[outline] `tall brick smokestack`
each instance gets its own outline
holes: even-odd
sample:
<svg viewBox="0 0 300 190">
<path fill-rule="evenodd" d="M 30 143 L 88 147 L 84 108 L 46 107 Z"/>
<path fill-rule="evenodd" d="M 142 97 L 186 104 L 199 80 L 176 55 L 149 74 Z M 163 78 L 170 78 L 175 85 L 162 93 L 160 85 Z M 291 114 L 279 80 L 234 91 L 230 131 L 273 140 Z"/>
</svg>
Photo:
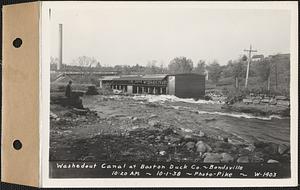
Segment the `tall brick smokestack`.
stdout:
<svg viewBox="0 0 300 190">
<path fill-rule="evenodd" d="M 59 59 L 58 57 L 59 61 L 57 66 L 57 70 L 61 70 L 63 61 L 63 25 L 61 24 L 59 24 Z"/>
</svg>

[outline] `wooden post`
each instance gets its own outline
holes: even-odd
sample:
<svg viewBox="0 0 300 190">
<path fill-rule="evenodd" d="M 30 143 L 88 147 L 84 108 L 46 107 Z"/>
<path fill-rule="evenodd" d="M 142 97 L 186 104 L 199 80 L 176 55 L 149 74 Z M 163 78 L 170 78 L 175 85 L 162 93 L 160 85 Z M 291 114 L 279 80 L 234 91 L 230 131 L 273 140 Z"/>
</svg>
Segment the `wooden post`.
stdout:
<svg viewBox="0 0 300 190">
<path fill-rule="evenodd" d="M 268 92 L 270 92 L 270 73 L 268 77 L 267 88 Z"/>
<path fill-rule="evenodd" d="M 257 50 L 253 50 L 251 45 L 250 44 L 250 49 L 248 50 L 244 50 L 244 51 L 249 53 L 248 58 L 247 70 L 246 74 L 245 87 L 246 89 L 248 86 L 248 80 L 250 67 L 251 61 L 251 53 L 253 52 L 257 52 Z"/>
</svg>

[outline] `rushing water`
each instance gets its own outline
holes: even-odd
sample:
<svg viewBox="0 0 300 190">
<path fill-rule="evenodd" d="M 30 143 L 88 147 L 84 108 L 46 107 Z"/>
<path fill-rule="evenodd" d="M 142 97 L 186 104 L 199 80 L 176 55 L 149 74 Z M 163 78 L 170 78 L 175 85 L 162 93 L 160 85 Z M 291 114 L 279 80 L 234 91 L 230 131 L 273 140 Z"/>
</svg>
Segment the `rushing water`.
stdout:
<svg viewBox="0 0 300 190">
<path fill-rule="evenodd" d="M 269 120 L 253 118 L 247 118 L 241 117 L 239 118 L 226 115 L 216 115 L 216 119 L 212 124 L 211 122 L 211 127 L 217 128 L 230 133 L 247 141 L 252 142 L 257 140 L 266 141 L 282 144 L 289 144 L 290 134 L 290 119 L 278 119 L 274 118 Z"/>
<path fill-rule="evenodd" d="M 115 98 L 119 100 L 125 98 L 124 101 L 126 101 L 126 98 L 131 98 L 139 102 L 143 103 L 143 101 L 154 103 L 159 103 L 159 104 L 179 110 L 185 110 L 190 111 L 194 113 L 198 113 L 199 117 L 214 117 L 213 121 L 209 122 L 207 125 L 208 128 L 214 129 L 220 133 L 225 132 L 245 141 L 249 143 L 252 143 L 257 140 L 271 142 L 278 144 L 290 144 L 290 118 L 283 118 L 279 116 L 275 115 L 267 116 L 257 116 L 250 114 L 235 112 L 230 112 L 221 108 L 222 105 L 218 102 L 206 101 L 202 100 L 196 101 L 192 99 L 181 99 L 173 96 L 163 95 L 159 96 L 151 95 L 142 95 L 138 96 L 129 97 L 113 96 L 109 97 L 113 99 Z M 97 107 L 97 103 L 93 105 L 91 104 L 87 106 L 93 109 Z"/>
<path fill-rule="evenodd" d="M 183 103 L 172 107 L 175 109 L 189 109 L 198 112 L 199 116 L 212 115 L 214 116 L 215 120 L 209 124 L 209 127 L 213 127 L 232 134 L 237 137 L 241 138 L 250 143 L 251 143 L 257 140 L 272 142 L 280 144 L 290 144 L 290 118 L 284 118 L 277 115 L 265 116 L 256 116 L 251 114 L 243 113 L 231 112 L 221 109 L 220 102 L 216 102 L 200 100 L 196 101 L 192 99 L 182 99 L 172 96 L 146 96 L 138 96 L 133 98 L 138 99 L 145 99 L 150 102 L 159 102 L 165 104 L 169 102 L 176 103 Z"/>
</svg>

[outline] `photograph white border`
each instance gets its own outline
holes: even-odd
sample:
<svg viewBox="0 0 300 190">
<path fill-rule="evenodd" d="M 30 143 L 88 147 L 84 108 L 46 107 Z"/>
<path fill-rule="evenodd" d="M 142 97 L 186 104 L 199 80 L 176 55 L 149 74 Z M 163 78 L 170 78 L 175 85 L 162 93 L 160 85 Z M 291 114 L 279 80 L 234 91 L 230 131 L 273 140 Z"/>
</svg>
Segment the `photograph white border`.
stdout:
<svg viewBox="0 0 300 190">
<path fill-rule="evenodd" d="M 297 2 L 286 2 L 282 1 L 264 2 L 71 2 L 41 2 L 40 27 L 40 104 L 40 139 L 41 145 L 40 149 L 41 163 L 41 172 L 40 185 L 43 187 L 253 187 L 296 186 L 298 183 L 298 96 L 298 6 Z M 51 40 L 50 35 L 49 8 L 65 10 L 77 8 L 78 9 L 96 9 L 100 6 L 124 4 L 134 4 L 142 6 L 146 6 L 150 4 L 169 4 L 172 6 L 184 6 L 188 5 L 199 6 L 203 9 L 270 9 L 291 10 L 291 28 L 290 51 L 291 71 L 290 88 L 291 110 L 291 120 L 290 137 L 291 141 L 290 145 L 291 149 L 291 178 L 287 179 L 243 179 L 189 178 L 108 178 L 89 179 L 85 178 L 67 179 L 55 179 L 49 178 L 49 131 L 50 125 L 49 121 L 50 101 L 50 49 L 49 45 Z"/>
</svg>

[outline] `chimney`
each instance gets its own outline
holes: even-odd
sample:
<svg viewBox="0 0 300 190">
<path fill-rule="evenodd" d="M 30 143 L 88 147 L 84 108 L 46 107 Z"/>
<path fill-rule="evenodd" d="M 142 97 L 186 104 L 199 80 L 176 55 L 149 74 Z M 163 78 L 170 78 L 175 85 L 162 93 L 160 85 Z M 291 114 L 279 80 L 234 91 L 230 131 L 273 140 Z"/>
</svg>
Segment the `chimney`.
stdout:
<svg viewBox="0 0 300 190">
<path fill-rule="evenodd" d="M 63 51 L 62 53 L 63 49 L 62 51 L 63 47 L 63 25 L 61 24 L 59 24 L 59 59 L 58 57 L 59 61 L 57 66 L 57 70 L 61 70 L 63 61 L 62 59 L 63 55 L 62 57 Z"/>
</svg>

